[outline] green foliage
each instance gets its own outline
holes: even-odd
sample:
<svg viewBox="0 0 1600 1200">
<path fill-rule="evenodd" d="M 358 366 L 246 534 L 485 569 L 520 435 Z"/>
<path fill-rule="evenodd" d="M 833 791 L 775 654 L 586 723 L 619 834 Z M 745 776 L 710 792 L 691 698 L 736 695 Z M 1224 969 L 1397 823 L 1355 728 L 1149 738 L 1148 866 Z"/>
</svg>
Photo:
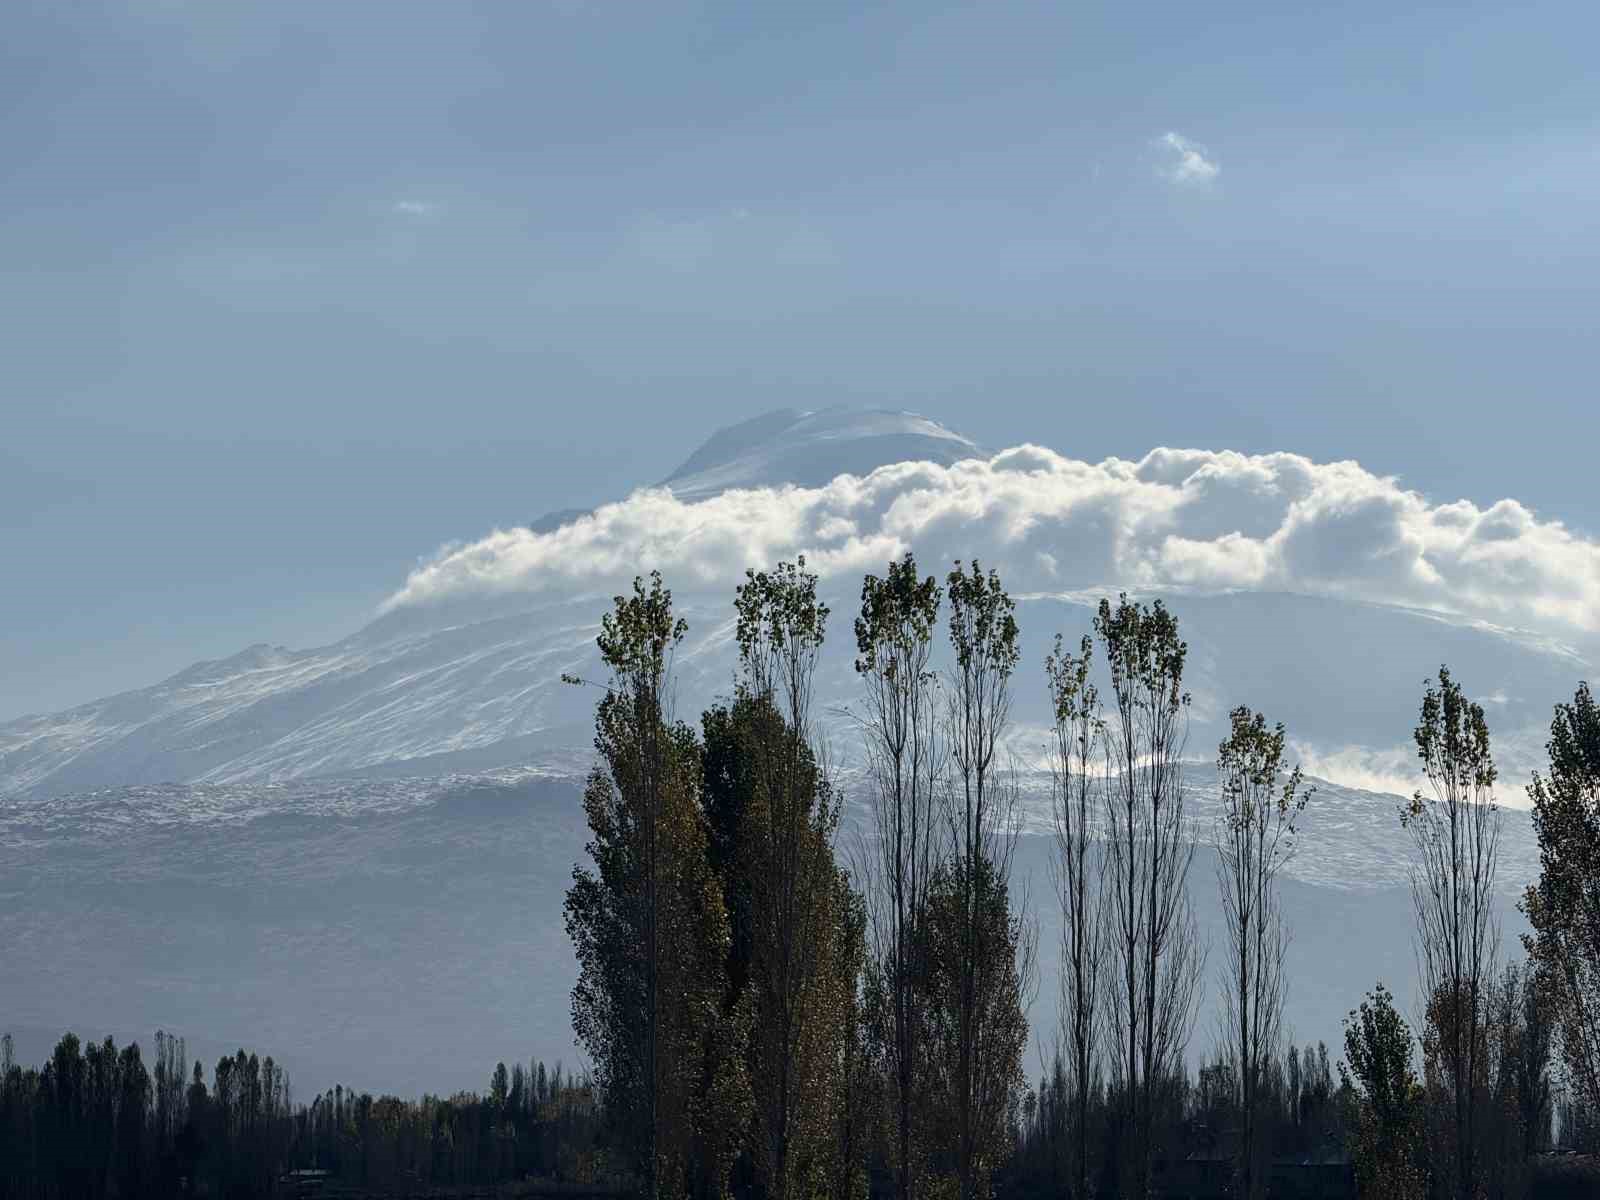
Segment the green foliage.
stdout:
<svg viewBox="0 0 1600 1200">
<path fill-rule="evenodd" d="M 829 608 L 817 598 L 817 575 L 806 571 L 805 557 L 801 555 L 796 563 L 780 563 L 772 572 L 748 570 L 745 583 L 736 588 L 736 638 L 747 683 L 758 691 L 775 691 L 807 681 L 824 641 Z"/>
<path fill-rule="evenodd" d="M 1074 655 L 1065 649 L 1062 637 L 1058 634 L 1055 639 L 1053 651 L 1046 657 L 1045 668 L 1051 706 L 1056 726 L 1063 729 L 1077 731 L 1079 738 L 1085 741 L 1094 736 L 1101 716 L 1098 691 L 1091 679 L 1093 641 L 1087 634 L 1081 640 L 1078 654 Z M 1077 761 L 1087 761 L 1087 746 L 1080 750 Z"/>
<path fill-rule="evenodd" d="M 865 576 L 861 593 L 861 610 L 854 624 L 857 646 L 856 671 L 862 675 L 881 674 L 892 680 L 906 670 L 909 662 L 926 659 L 915 652 L 930 645 L 942 594 L 934 577 L 919 578 L 915 559 L 909 552 L 902 559 L 890 563 L 885 577 Z"/>
<path fill-rule="evenodd" d="M 958 673 L 987 672 L 998 680 L 1008 678 L 1014 671 L 1020 659 L 1014 601 L 1002 585 L 998 575 L 992 568 L 985 576 L 975 558 L 966 572 L 959 561 L 947 575 L 946 590 L 950 603 L 949 634 Z"/>
<path fill-rule="evenodd" d="M 1242 706 L 1230 712 L 1230 734 L 1218 747 L 1218 770 L 1222 780 L 1224 819 L 1235 829 L 1256 829 L 1269 827 L 1273 812 L 1264 809 L 1263 800 L 1276 808 L 1276 815 L 1287 820 L 1286 835 L 1294 835 L 1294 820 L 1303 810 L 1311 793 L 1302 789 L 1303 777 L 1298 764 L 1285 775 L 1282 762 L 1287 734 L 1282 722 L 1269 729 L 1264 715 Z"/>
<path fill-rule="evenodd" d="M 1138 707 L 1153 717 L 1174 712 L 1190 703 L 1190 696 L 1181 689 L 1188 647 L 1179 635 L 1177 619 L 1159 598 L 1150 607 L 1130 600 L 1123 594 L 1114 610 L 1108 600 L 1101 600 L 1093 627 L 1104 645 L 1114 693 L 1134 696 Z"/>
<path fill-rule="evenodd" d="M 1497 779 L 1486 718 L 1482 705 L 1469 700 L 1446 666 L 1440 666 L 1436 685 L 1430 682 L 1425 691 L 1418 723 L 1412 735 L 1425 770 L 1437 793 L 1465 795 L 1486 792 Z M 1405 817 L 1409 820 L 1419 819 L 1429 808 L 1429 799 L 1418 790 Z"/>
<path fill-rule="evenodd" d="M 602 615 L 602 631 L 597 639 L 604 663 L 640 698 L 651 697 L 658 704 L 671 653 L 687 632 L 687 622 L 673 616 L 671 592 L 664 587 L 660 572 L 652 572 L 648 591 L 642 579 L 635 579 L 632 596 L 615 596 L 613 612 Z"/>
</svg>

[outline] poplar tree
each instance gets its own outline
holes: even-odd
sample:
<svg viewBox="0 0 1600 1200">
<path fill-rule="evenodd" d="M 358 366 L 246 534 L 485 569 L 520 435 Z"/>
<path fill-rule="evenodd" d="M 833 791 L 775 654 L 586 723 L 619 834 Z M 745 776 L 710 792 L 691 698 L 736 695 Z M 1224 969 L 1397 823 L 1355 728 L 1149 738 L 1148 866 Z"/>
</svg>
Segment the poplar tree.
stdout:
<svg viewBox="0 0 1600 1200">
<path fill-rule="evenodd" d="M 987 1192 L 987 1180 L 1006 1147 L 1006 1116 L 1022 1081 L 1021 1056 L 1026 1040 L 1025 991 L 1031 980 L 1034 944 L 1025 918 L 1011 912 L 1009 881 L 1016 836 L 1016 788 L 999 759 L 1010 722 L 1013 676 L 1020 657 L 1013 601 L 993 569 L 986 574 L 975 560 L 967 571 L 959 561 L 946 577 L 952 662 L 945 679 L 945 733 L 952 769 L 944 804 L 949 856 L 937 878 L 927 958 L 936 984 L 930 997 L 944 1049 L 945 1098 L 953 1116 L 955 1172 L 962 1200 Z"/>
<path fill-rule="evenodd" d="M 1115 609 L 1102 599 L 1094 624 L 1109 665 L 1111 709 L 1106 726 L 1110 767 L 1105 795 L 1110 966 L 1117 978 L 1110 988 L 1108 1020 L 1119 1036 L 1111 1060 L 1114 1078 L 1123 1090 L 1124 1195 L 1143 1197 L 1149 1190 L 1157 1095 L 1182 1068 L 1205 958 L 1187 886 L 1194 850 L 1185 828 L 1185 798 L 1181 762 L 1186 740 L 1189 697 L 1181 688 L 1188 647 L 1178 635 L 1178 622 L 1159 600 L 1148 607 L 1123 596 Z"/>
<path fill-rule="evenodd" d="M 632 1149 L 648 1196 L 677 1195 L 694 1186 L 716 1191 L 730 1162 L 731 1146 L 725 1131 L 743 1124 L 742 1038 L 724 1022 L 722 1005 L 728 925 L 721 892 L 707 860 L 707 837 L 699 800 L 700 746 L 691 729 L 670 719 L 672 655 L 687 631 L 658 573 L 648 584 L 636 579 L 632 596 L 618 596 L 597 641 L 612 678 L 597 708 L 595 746 L 600 759 L 585 788 L 584 806 L 592 836 L 587 848 L 593 867 L 576 866 L 564 911 L 581 970 L 572 994 L 573 1030 L 592 1058 L 608 1117 Z"/>
<path fill-rule="evenodd" d="M 1062 917 L 1060 994 L 1057 1105 L 1065 1099 L 1072 1195 L 1080 1200 L 1088 1196 L 1090 1168 L 1089 1139 L 1090 1106 L 1100 1087 L 1103 1055 L 1101 1019 L 1102 971 L 1106 958 L 1104 854 L 1092 830 L 1099 799 L 1096 785 L 1105 733 L 1098 692 L 1090 677 L 1092 641 L 1084 636 L 1076 656 L 1067 651 L 1059 634 L 1045 665 L 1053 722 L 1051 757 L 1055 852 L 1051 872 Z"/>
<path fill-rule="evenodd" d="M 1441 667 L 1436 682 L 1426 688 L 1414 737 L 1430 791 L 1418 790 L 1402 814 L 1403 825 L 1411 832 L 1416 853 L 1412 876 L 1419 962 L 1428 1014 L 1428 1044 L 1436 1049 L 1451 1107 L 1449 1160 L 1450 1190 L 1460 1200 L 1473 1200 L 1478 1186 L 1478 1129 L 1481 1104 L 1486 1087 L 1488 1002 L 1498 944 L 1498 925 L 1493 906 L 1501 820 L 1493 792 L 1496 774 L 1483 706 L 1469 701 L 1447 667 Z"/>
<path fill-rule="evenodd" d="M 1217 873 L 1228 951 L 1222 972 L 1225 1047 L 1234 1069 L 1244 1133 L 1237 1168 L 1240 1197 L 1253 1200 L 1265 1194 L 1262 1091 L 1279 1046 L 1287 986 L 1283 967 L 1289 941 L 1276 879 L 1294 851 L 1295 821 L 1307 802 L 1299 766 L 1284 772 L 1285 729 L 1281 724 L 1269 729 L 1264 716 L 1241 706 L 1230 714 L 1230 735 L 1219 745 L 1217 763 L 1221 786 L 1221 806 L 1216 825 Z"/>
<path fill-rule="evenodd" d="M 812 720 L 814 681 L 830 610 L 817 597 L 817 580 L 801 560 L 766 571 L 749 571 L 736 596 L 736 635 L 740 660 L 738 746 L 745 758 L 742 783 L 749 789 L 738 820 L 738 844 L 731 867 L 738 874 L 752 936 L 749 967 L 755 1002 L 749 1069 L 755 1108 L 754 1158 L 768 1195 L 778 1198 L 809 1195 L 825 1186 L 840 1031 L 856 980 L 839 960 L 838 923 L 845 918 L 841 880 L 833 859 L 840 804 Z"/>
<path fill-rule="evenodd" d="M 924 1050 L 924 998 L 920 980 L 919 943 L 938 860 L 935 796 L 943 775 L 943 751 L 937 729 L 936 677 L 930 665 L 933 636 L 942 597 L 935 577 L 920 577 L 913 555 L 891 562 L 884 578 L 868 575 L 863 582 L 860 612 L 855 621 L 857 651 L 855 666 L 864 694 L 861 722 L 870 792 L 871 836 L 862 870 L 868 884 L 869 930 L 878 994 L 884 1009 L 881 1021 L 889 1082 L 896 1195 L 911 1200 L 917 1186 L 917 1121 Z"/>
</svg>

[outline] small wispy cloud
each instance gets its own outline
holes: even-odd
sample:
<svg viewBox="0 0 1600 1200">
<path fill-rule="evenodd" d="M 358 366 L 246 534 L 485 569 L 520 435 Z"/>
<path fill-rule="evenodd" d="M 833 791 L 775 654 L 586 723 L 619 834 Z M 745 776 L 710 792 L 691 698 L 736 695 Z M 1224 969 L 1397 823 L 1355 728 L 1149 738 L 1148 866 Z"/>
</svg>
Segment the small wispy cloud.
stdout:
<svg viewBox="0 0 1600 1200">
<path fill-rule="evenodd" d="M 1169 131 L 1156 141 L 1165 158 L 1160 172 L 1166 179 L 1179 186 L 1198 187 L 1210 185 L 1220 173 L 1220 165 L 1204 146 L 1174 131 Z"/>
<path fill-rule="evenodd" d="M 414 199 L 402 199 L 395 202 L 392 206 L 392 211 L 398 214 L 410 217 L 425 217 L 434 215 L 439 211 L 439 207 L 436 203 Z"/>
</svg>

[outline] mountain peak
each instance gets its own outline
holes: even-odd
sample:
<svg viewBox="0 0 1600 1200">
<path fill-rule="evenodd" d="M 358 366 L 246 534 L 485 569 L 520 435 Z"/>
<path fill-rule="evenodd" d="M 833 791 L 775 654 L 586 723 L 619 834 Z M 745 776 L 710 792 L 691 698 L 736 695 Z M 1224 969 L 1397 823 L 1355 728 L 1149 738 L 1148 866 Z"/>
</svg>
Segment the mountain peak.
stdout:
<svg viewBox="0 0 1600 1200">
<path fill-rule="evenodd" d="M 819 487 L 841 474 L 864 475 L 879 467 L 904 461 L 929 461 L 948 464 L 983 453 L 974 442 L 921 415 L 905 411 L 837 406 L 815 411 L 782 409 L 718 430 L 661 483 L 682 499 L 700 499 L 731 488 L 791 485 Z"/>
</svg>

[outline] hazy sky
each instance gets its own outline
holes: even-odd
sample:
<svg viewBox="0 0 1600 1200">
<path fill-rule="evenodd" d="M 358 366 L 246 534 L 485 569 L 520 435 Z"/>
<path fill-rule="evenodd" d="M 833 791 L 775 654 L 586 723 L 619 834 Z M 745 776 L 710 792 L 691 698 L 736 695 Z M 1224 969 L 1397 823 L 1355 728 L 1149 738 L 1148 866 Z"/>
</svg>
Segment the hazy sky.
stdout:
<svg viewBox="0 0 1600 1200">
<path fill-rule="evenodd" d="M 1034 440 L 1076 457 L 1137 456 L 1159 443 L 1356 459 L 1440 500 L 1515 498 L 1587 532 L 1600 532 L 1595 500 L 1594 315 L 1600 308 L 1600 9 L 1585 3 L 1289 6 L 1277 4 L 915 5 L 132 3 L 106 6 L 13 0 L 0 50 L 0 548 L 0 719 L 86 700 L 261 641 L 306 645 L 349 633 L 438 544 L 657 480 L 718 425 L 781 405 L 865 404 L 915 408 L 994 448 Z"/>
</svg>

